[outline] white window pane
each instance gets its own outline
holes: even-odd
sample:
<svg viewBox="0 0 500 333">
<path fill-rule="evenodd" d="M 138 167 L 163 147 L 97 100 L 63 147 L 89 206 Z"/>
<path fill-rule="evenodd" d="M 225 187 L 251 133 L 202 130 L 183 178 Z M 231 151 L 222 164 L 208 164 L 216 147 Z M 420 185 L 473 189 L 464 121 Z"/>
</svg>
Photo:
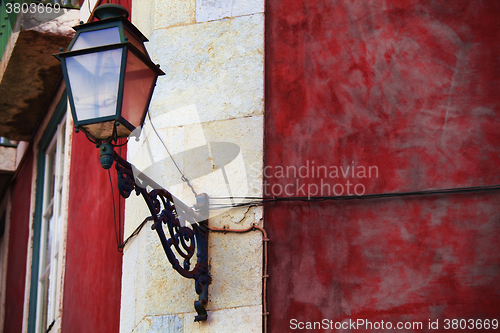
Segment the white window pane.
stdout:
<svg viewBox="0 0 500 333">
<path fill-rule="evenodd" d="M 65 155 L 65 119 L 59 126 L 53 142 L 49 146 L 45 155 L 43 213 L 41 221 L 40 249 L 39 266 L 39 280 L 37 300 L 37 333 L 45 333 L 50 326 L 55 322 L 57 314 L 58 294 L 57 287 L 60 274 L 58 265 L 61 224 L 63 223 L 61 214 L 62 208 L 63 179 Z"/>
</svg>

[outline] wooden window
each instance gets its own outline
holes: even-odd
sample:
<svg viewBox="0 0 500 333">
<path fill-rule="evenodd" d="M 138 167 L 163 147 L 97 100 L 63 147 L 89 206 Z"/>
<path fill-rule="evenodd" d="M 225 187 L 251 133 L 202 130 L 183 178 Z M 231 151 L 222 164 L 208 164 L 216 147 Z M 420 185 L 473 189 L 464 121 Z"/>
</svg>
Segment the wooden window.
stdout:
<svg viewBox="0 0 500 333">
<path fill-rule="evenodd" d="M 37 310 L 37 328 L 36 332 L 47 332 L 55 322 L 56 316 L 56 309 L 57 281 L 59 276 L 58 265 L 60 255 L 59 250 L 61 227 L 61 209 L 62 199 L 63 177 L 65 154 L 65 118 L 62 119 L 50 144 L 47 149 L 43 154 L 45 155 L 43 190 L 43 203 L 41 223 L 40 244 L 38 275 Z"/>
</svg>

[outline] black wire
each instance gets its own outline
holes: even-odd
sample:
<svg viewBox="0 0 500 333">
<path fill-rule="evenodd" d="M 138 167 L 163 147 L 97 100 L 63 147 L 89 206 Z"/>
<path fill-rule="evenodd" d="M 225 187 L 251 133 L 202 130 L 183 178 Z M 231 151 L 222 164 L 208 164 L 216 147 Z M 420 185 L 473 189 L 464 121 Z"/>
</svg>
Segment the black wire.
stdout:
<svg viewBox="0 0 500 333">
<path fill-rule="evenodd" d="M 153 220 L 152 216 L 147 217 L 134 231 L 129 237 L 123 241 L 123 237 L 121 225 L 121 200 L 119 197 L 118 202 L 119 209 L 118 207 L 119 214 L 118 217 L 118 228 L 117 245 L 118 251 L 122 253 L 125 246 L 132 238 L 138 235 L 144 226 L 147 222 Z M 114 199 L 113 189 L 112 187 L 113 202 L 113 206 L 115 225 L 115 234 L 116 232 L 116 215 Z M 122 152 L 121 148 L 123 144 L 119 145 L 116 146 L 120 148 L 119 153 L 120 157 Z M 108 168 L 108 173 L 111 184 L 111 177 Z"/>
<path fill-rule="evenodd" d="M 210 200 L 217 200 L 238 199 L 263 199 L 263 197 L 252 197 L 234 196 L 230 196 L 228 197 L 210 197 Z"/>
<path fill-rule="evenodd" d="M 112 136 L 111 137 L 109 141 L 111 144 L 113 140 L 114 142 L 115 140 L 115 144 L 116 146 L 118 139 L 117 128 L 117 124 L 116 122 L 113 126 Z"/>
<path fill-rule="evenodd" d="M 132 238 L 138 235 L 144 226 L 147 222 L 153 220 L 153 218 L 154 217 L 150 216 L 146 218 L 134 231 L 119 247 L 122 251 L 125 246 L 130 240 Z"/>
<path fill-rule="evenodd" d="M 116 215 L 115 200 L 113 190 L 113 186 L 111 177 L 109 168 L 108 171 L 108 175 L 110 183 L 112 197 L 113 209 L 114 219 L 115 235 L 117 246 L 118 251 L 121 252 L 122 252 L 121 248 L 120 247 L 120 242 L 119 235 L 117 230 L 116 219 Z"/>
<path fill-rule="evenodd" d="M 127 138 L 127 139 L 124 143 L 118 144 L 119 143 L 113 144 L 113 147 L 118 147 L 122 148 L 121 147 L 126 145 L 129 141 L 129 138 Z"/>
<path fill-rule="evenodd" d="M 118 199 L 118 220 L 119 240 L 119 244 L 121 244 L 119 248 L 121 247 L 123 249 L 121 246 L 123 242 L 123 234 L 121 226 L 122 226 L 121 215 L 122 210 L 121 209 L 121 202 L 122 200 L 119 194 Z M 124 144 L 123 144 L 119 146 L 119 154 L 121 157 L 122 153 L 122 147 Z M 126 144 L 127 142 L 128 144 L 128 137 L 125 143 Z"/>
<path fill-rule="evenodd" d="M 85 131 L 83 131 L 89 141 L 94 144 L 100 144 L 99 142 L 94 139 Z"/>
<path fill-rule="evenodd" d="M 186 177 L 178 166 L 163 140 L 160 136 L 155 127 L 152 121 L 149 111 L 146 113 L 148 114 L 148 118 L 153 129 L 159 139 L 173 162 L 175 166 L 181 175 L 181 179 L 182 181 L 187 183 L 194 195 L 197 196 L 197 194 L 195 190 L 191 184 L 190 183 L 189 179 Z"/>
<path fill-rule="evenodd" d="M 482 191 L 491 191 L 500 190 L 500 185 L 493 185 L 489 186 L 456 188 L 433 190 L 428 190 L 408 192 L 403 192 L 385 193 L 361 195 L 335 196 L 305 197 L 263 197 L 250 201 L 232 205 L 232 204 L 215 203 L 215 204 L 210 203 L 210 206 L 216 206 L 209 209 L 213 210 L 249 206 L 257 206 L 273 202 L 287 202 L 296 201 L 311 202 L 334 201 L 361 200 L 398 197 L 430 195 L 456 193 L 462 193 Z M 228 200 L 236 197 L 211 197 L 210 200 L 216 199 L 220 200 L 224 199 Z M 242 198 L 257 198 L 255 197 L 239 197 Z"/>
</svg>

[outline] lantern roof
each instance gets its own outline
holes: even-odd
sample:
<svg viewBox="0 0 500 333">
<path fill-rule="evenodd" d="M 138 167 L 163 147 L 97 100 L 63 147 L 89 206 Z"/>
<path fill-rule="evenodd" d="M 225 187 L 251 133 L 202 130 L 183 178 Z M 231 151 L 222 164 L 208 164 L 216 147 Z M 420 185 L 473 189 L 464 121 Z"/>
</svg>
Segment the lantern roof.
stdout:
<svg viewBox="0 0 500 333">
<path fill-rule="evenodd" d="M 102 29 L 108 31 L 109 42 L 101 45 L 106 45 L 118 43 L 124 43 L 129 42 L 142 52 L 147 55 L 147 51 L 143 44 L 149 41 L 138 29 L 123 16 L 116 17 L 110 17 L 102 19 L 102 20 L 79 25 L 72 27 L 77 32 L 69 45 L 66 51 L 76 50 L 75 45 L 80 49 L 79 43 L 80 44 L 82 40 L 91 40 L 93 36 L 95 36 L 97 32 L 102 33 Z M 97 42 L 92 45 L 88 45 L 88 47 L 100 46 Z M 107 42 L 107 40 L 103 40 L 102 42 Z"/>
</svg>

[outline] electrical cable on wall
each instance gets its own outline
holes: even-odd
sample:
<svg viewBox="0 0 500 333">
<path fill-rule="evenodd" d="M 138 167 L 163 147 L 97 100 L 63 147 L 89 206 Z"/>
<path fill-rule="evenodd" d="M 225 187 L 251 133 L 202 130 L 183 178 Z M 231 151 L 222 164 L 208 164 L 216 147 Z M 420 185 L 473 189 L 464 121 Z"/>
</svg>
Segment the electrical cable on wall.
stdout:
<svg viewBox="0 0 500 333">
<path fill-rule="evenodd" d="M 152 121 L 149 110 L 147 113 L 149 121 L 156 135 L 164 147 L 168 154 L 170 158 L 181 175 L 181 180 L 187 184 L 188 185 L 195 196 L 195 197 L 198 195 L 193 187 L 190 183 L 189 179 L 185 176 L 179 167 L 174 159 L 165 143 L 157 131 Z"/>
<path fill-rule="evenodd" d="M 322 196 L 300 197 L 280 197 L 276 196 L 270 197 L 210 197 L 210 210 L 214 210 L 240 207 L 259 206 L 267 203 L 280 202 L 289 202 L 293 201 L 312 202 L 335 201 L 360 200 L 401 197 L 446 194 L 451 194 L 466 193 L 484 191 L 495 191 L 500 190 L 500 185 L 492 185 L 490 186 L 469 187 L 432 190 L 429 190 L 406 192 L 382 193 L 376 194 L 333 196 Z M 233 204 L 221 202 L 212 203 L 212 201 L 222 200 L 232 200 L 234 199 L 247 199 L 248 201 L 237 204 Z"/>
<path fill-rule="evenodd" d="M 123 237 L 121 225 L 122 225 L 121 218 L 121 201 L 119 196 L 118 199 L 118 223 L 116 217 L 117 215 L 113 187 L 111 175 L 108 168 L 108 176 L 111 189 L 112 202 L 113 210 L 114 225 L 115 229 L 115 235 L 117 246 L 118 252 L 123 252 L 123 248 L 127 242 L 123 242 Z M 124 144 L 116 145 L 120 148 L 119 155 L 121 155 L 121 147 L 128 142 L 128 138 Z M 126 240 L 128 241 L 132 236 L 131 236 Z M 139 229 L 137 233 L 141 230 Z M 134 236 L 137 234 L 133 234 Z"/>
<path fill-rule="evenodd" d="M 114 219 L 115 235 L 117 246 L 119 252 L 122 252 L 120 248 L 121 241 L 119 231 L 120 230 L 117 230 L 122 228 L 117 228 L 116 214 L 115 201 L 113 190 L 112 180 L 111 177 L 109 169 L 108 170 L 108 176 L 110 184 L 111 190 L 112 202 Z"/>
<path fill-rule="evenodd" d="M 267 244 L 270 240 L 267 235 L 267 233 L 264 228 L 258 226 L 254 223 L 252 226 L 246 229 L 230 229 L 225 227 L 221 228 L 215 228 L 207 227 L 209 231 L 213 232 L 224 233 L 245 233 L 257 230 L 262 233 L 263 251 L 263 256 L 262 293 L 262 300 L 263 332 L 266 333 L 267 331 L 267 320 L 269 313 L 267 310 L 267 279 L 269 278 L 268 269 L 268 261 Z"/>
<path fill-rule="evenodd" d="M 244 207 L 260 206 L 267 203 L 286 202 L 296 201 L 309 202 L 339 201 L 356 200 L 364 200 L 382 198 L 389 198 L 411 196 L 433 195 L 442 194 L 452 194 L 467 193 L 483 191 L 493 191 L 500 190 L 500 185 L 494 185 L 490 186 L 470 187 L 434 190 L 430 190 L 407 192 L 384 193 L 378 194 L 370 194 L 357 196 L 332 196 L 310 197 L 234 197 L 210 197 L 210 200 L 250 199 L 251 201 L 245 202 L 238 204 L 231 205 L 224 203 L 210 203 L 210 210 Z M 139 233 L 146 222 L 153 218 L 149 217 L 142 222 L 137 228 L 120 246 L 123 248 L 128 241 Z"/>
</svg>

